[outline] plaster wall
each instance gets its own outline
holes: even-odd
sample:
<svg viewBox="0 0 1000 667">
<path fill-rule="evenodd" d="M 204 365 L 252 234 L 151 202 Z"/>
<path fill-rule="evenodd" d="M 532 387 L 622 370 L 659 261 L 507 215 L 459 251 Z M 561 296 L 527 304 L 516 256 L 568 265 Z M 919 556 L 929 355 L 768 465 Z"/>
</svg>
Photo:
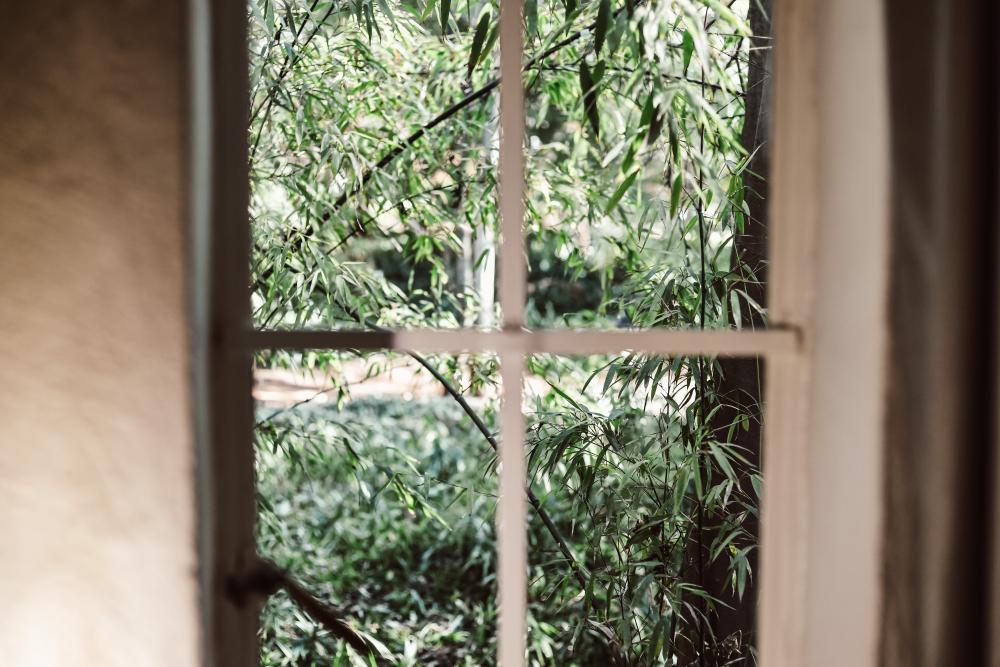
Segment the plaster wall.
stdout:
<svg viewBox="0 0 1000 667">
<path fill-rule="evenodd" d="M 0 329 L 0 644 L 7 665 L 181 666 L 198 664 L 199 654 L 195 529 L 194 446 L 190 416 L 186 257 L 186 56 L 184 3 L 144 0 L 77 2 L 9 2 L 0 29 Z"/>
</svg>

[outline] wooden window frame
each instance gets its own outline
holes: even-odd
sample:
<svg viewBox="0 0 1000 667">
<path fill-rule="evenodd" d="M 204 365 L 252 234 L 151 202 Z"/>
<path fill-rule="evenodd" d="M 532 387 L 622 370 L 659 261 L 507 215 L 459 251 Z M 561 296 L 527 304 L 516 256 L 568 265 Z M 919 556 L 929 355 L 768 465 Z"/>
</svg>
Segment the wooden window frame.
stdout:
<svg viewBox="0 0 1000 667">
<path fill-rule="evenodd" d="M 522 45 L 520 2 L 500 0 L 500 207 L 499 299 L 503 316 L 501 331 L 258 331 L 250 322 L 247 144 L 244 120 L 249 112 L 245 4 L 226 0 L 191 0 L 191 105 L 193 237 L 195 293 L 195 383 L 200 440 L 201 564 L 205 665 L 256 665 L 259 600 L 248 599 L 240 585 L 256 564 L 252 381 L 252 355 L 257 349 L 414 349 L 431 352 L 496 352 L 500 355 L 502 385 L 500 499 L 498 503 L 498 661 L 506 667 L 524 665 L 527 589 L 525 470 L 521 383 L 525 355 L 540 352 L 586 354 L 615 353 L 628 349 L 666 355 L 756 356 L 765 360 L 767 416 L 764 445 L 766 480 L 762 502 L 758 659 L 768 667 L 810 665 L 810 546 L 818 541 L 809 524 L 818 500 L 811 493 L 810 444 L 823 415 L 809 399 L 814 395 L 813 370 L 829 351 L 817 340 L 815 306 L 823 291 L 817 264 L 823 201 L 820 106 L 836 90 L 825 91 L 820 69 L 838 66 L 827 59 L 820 0 L 776 0 L 772 167 L 769 242 L 769 327 L 759 331 L 640 330 L 636 331 L 524 330 L 525 267 L 523 262 L 524 166 L 521 143 L 503 140 L 524 135 L 524 103 L 522 87 L 506 85 L 521 78 Z M 834 571 L 834 583 L 859 587 L 868 581 L 853 582 Z M 846 0 L 855 9 L 864 0 Z M 875 664 L 848 660 L 836 664 Z M 879 385 L 861 394 L 879 393 Z"/>
</svg>

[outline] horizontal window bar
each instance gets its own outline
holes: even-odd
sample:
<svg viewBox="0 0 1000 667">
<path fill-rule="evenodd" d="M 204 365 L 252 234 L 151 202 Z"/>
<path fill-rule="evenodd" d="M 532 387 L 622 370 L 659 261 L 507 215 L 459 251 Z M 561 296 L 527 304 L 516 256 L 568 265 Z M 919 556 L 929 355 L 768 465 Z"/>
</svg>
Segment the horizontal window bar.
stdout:
<svg viewBox="0 0 1000 667">
<path fill-rule="evenodd" d="M 798 332 L 792 329 L 744 330 L 627 330 L 605 331 L 583 330 L 517 330 L 513 331 L 445 330 L 418 329 L 401 331 L 366 331 L 350 330 L 328 331 L 253 331 L 248 334 L 247 345 L 252 349 L 346 349 L 375 350 L 382 349 L 415 350 L 430 353 L 449 353 L 486 351 L 575 355 L 603 354 L 633 350 L 665 355 L 742 356 L 761 356 L 796 353 L 800 346 Z"/>
</svg>

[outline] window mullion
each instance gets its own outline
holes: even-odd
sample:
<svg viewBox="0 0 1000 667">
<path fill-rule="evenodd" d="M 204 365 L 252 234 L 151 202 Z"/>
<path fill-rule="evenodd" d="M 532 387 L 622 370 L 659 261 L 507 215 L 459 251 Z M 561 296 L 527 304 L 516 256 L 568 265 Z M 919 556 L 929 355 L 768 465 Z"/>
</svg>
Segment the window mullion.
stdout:
<svg viewBox="0 0 1000 667">
<path fill-rule="evenodd" d="M 500 73 L 501 77 L 499 119 L 499 211 L 501 239 L 499 258 L 499 299 L 504 329 L 515 330 L 523 327 L 526 289 L 526 270 L 523 252 L 524 188 L 524 164 L 523 137 L 525 132 L 524 93 L 522 82 L 523 38 L 520 0 L 500 0 Z"/>
<path fill-rule="evenodd" d="M 527 616 L 527 531 L 526 466 L 524 454 L 524 422 L 521 403 L 524 356 L 520 349 L 500 353 L 503 399 L 500 412 L 499 489 L 500 494 L 497 509 L 498 584 L 498 615 L 497 660 L 504 667 L 520 667 L 525 663 Z M 523 142 L 525 123 L 522 77 L 523 43 L 521 0 L 500 0 L 500 73 L 501 77 L 499 119 L 499 210 L 501 241 L 499 256 L 499 297 L 504 332 L 520 332 L 524 324 L 526 285 L 523 232 L 524 210 L 524 165 Z"/>
<path fill-rule="evenodd" d="M 419 329 L 392 331 L 332 330 L 251 331 L 245 344 L 250 350 L 283 349 L 300 349 L 417 350 L 425 353 L 498 352 L 546 353 L 567 355 L 614 354 L 629 350 L 665 356 L 779 356 L 797 353 L 801 347 L 801 333 L 791 326 L 761 330 L 728 330 L 672 329 L 650 330 L 536 330 L 486 331 L 470 329 L 453 329 L 449 330 Z"/>
<path fill-rule="evenodd" d="M 524 665 L 526 647 L 527 613 L 527 505 L 526 493 L 527 477 L 524 449 L 524 419 L 522 411 L 522 382 L 524 367 L 524 355 L 518 352 L 500 354 L 502 401 L 500 412 L 501 438 L 499 450 L 499 499 L 497 507 L 498 589 L 498 630 L 497 653 L 498 663 L 504 667 Z"/>
</svg>

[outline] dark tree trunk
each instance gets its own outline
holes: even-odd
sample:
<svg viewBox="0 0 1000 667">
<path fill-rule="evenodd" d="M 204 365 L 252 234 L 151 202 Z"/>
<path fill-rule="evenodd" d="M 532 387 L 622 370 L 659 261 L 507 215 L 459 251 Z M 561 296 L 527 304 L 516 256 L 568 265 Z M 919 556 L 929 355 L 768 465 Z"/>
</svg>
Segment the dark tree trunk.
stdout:
<svg viewBox="0 0 1000 667">
<path fill-rule="evenodd" d="M 735 236 L 733 266 L 736 273 L 728 289 L 738 288 L 763 307 L 766 303 L 767 249 L 768 243 L 767 206 L 769 159 L 768 141 L 770 108 L 771 32 L 770 20 L 771 0 L 751 0 L 748 19 L 754 36 L 749 57 L 742 145 L 753 158 L 744 176 L 744 197 L 750 213 L 742 231 Z M 724 358 L 719 363 L 721 374 L 716 386 L 717 399 L 723 406 L 709 424 L 713 439 L 735 443 L 748 460 L 749 465 L 737 470 L 743 493 L 752 497 L 754 493 L 749 477 L 750 472 L 761 468 L 761 422 L 753 417 L 760 415 L 763 390 L 763 370 L 761 360 Z M 757 550 L 753 549 L 749 558 L 753 576 L 748 579 L 742 599 L 733 591 L 728 576 L 728 559 L 723 555 L 706 570 L 702 585 L 709 594 L 726 604 L 717 605 L 712 618 L 713 657 L 702 661 L 703 665 L 724 664 L 738 657 L 751 661 L 750 647 L 754 644 L 756 605 Z M 726 517 L 708 517 L 701 543 L 706 550 L 720 532 L 730 532 L 724 523 Z M 741 298 L 741 325 L 743 329 L 758 329 L 764 326 L 764 317 Z M 756 544 L 759 532 L 757 517 L 749 514 L 742 525 L 749 535 L 742 544 Z M 741 415 L 752 416 L 747 429 L 737 428 L 729 436 L 730 426 Z"/>
</svg>

